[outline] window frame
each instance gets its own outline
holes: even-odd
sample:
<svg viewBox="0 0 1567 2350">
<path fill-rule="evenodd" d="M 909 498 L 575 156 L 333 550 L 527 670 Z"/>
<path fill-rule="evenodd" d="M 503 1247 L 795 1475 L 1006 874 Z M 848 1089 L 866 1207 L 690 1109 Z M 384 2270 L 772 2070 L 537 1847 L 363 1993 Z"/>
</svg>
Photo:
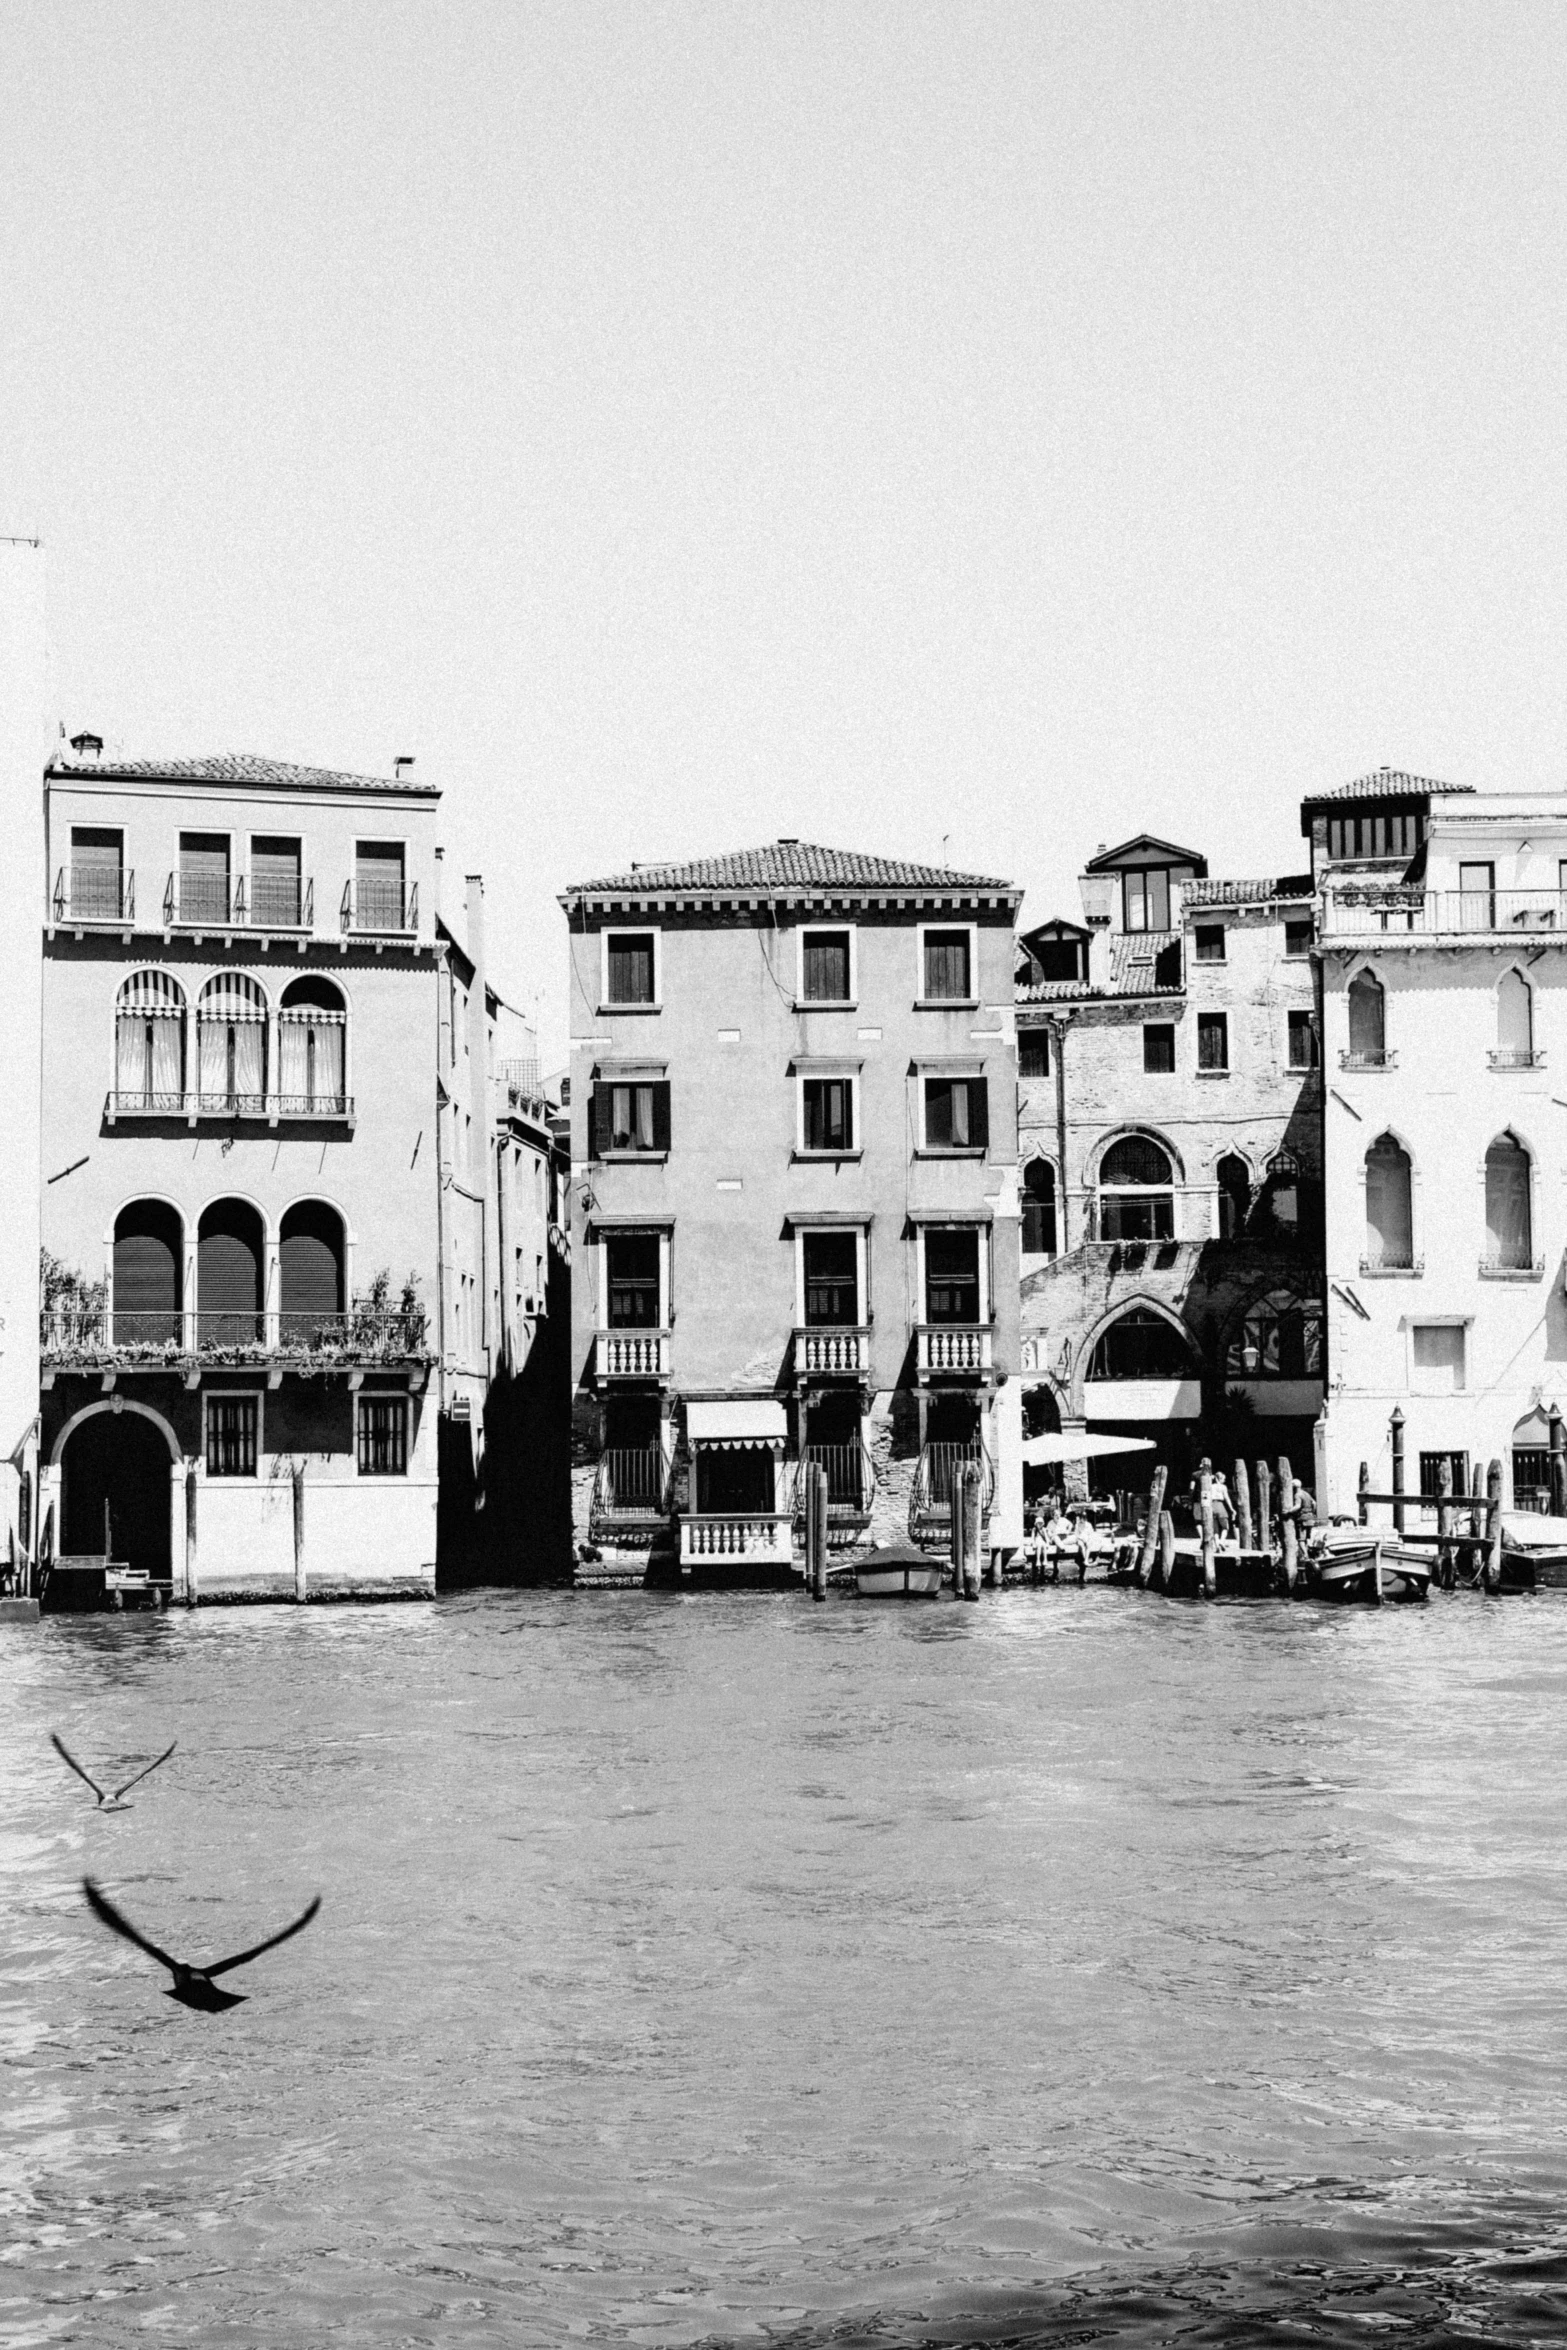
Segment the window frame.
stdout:
<svg viewBox="0 0 1567 2350">
<path fill-rule="evenodd" d="M 859 1065 L 819 1066 L 814 1064 L 795 1067 L 796 1114 L 794 1157 L 814 1163 L 854 1160 L 862 1156 L 862 1109 L 860 1095 L 861 1070 Z M 848 1100 L 850 1139 L 844 1147 L 812 1148 L 806 1143 L 806 1086 L 819 1083 L 842 1083 L 850 1087 Z"/>
<path fill-rule="evenodd" d="M 990 1149 L 988 1074 L 982 1066 L 953 1069 L 921 1066 L 917 1072 L 919 1154 L 944 1158 L 987 1158 Z M 973 1126 L 973 1086 L 983 1087 L 983 1140 L 962 1143 L 931 1141 L 929 1129 L 929 1087 L 943 1084 L 951 1086 L 961 1084 L 970 1088 L 969 1123 Z"/>
<path fill-rule="evenodd" d="M 597 1331 L 607 1332 L 614 1328 L 646 1328 L 642 1325 L 611 1325 L 609 1318 L 609 1243 L 623 1237 L 654 1237 L 658 1243 L 659 1263 L 658 1321 L 651 1327 L 657 1332 L 667 1332 L 671 1326 L 671 1280 L 672 1226 L 648 1222 L 598 1227 L 595 1235 L 597 1304 Z"/>
<path fill-rule="evenodd" d="M 1194 964 L 1223 965 L 1227 963 L 1227 925 L 1221 922 L 1193 922 L 1192 927 Z M 1205 941 L 1210 948 L 1215 938 L 1218 942 L 1217 952 L 1205 951 Z"/>
<path fill-rule="evenodd" d="M 225 1389 L 211 1390 L 204 1388 L 202 1394 L 202 1473 L 206 1482 L 227 1485 L 250 1486 L 259 1482 L 264 1448 L 265 1416 L 265 1389 Z M 213 1470 L 210 1466 L 211 1450 L 211 1406 L 248 1402 L 253 1408 L 255 1428 L 254 1443 L 254 1466 L 249 1470 Z"/>
<path fill-rule="evenodd" d="M 598 1063 L 588 1079 L 588 1120 L 587 1147 L 590 1164 L 666 1163 L 672 1146 L 672 1088 L 665 1063 L 639 1063 L 619 1067 L 612 1061 Z M 613 1094 L 623 1089 L 633 1096 L 644 1089 L 650 1094 L 651 1141 L 646 1148 L 633 1141 L 620 1145 L 614 1141 Z M 611 1096 L 608 1139 L 600 1148 L 598 1102 L 601 1093 Z M 635 1126 L 635 1107 L 632 1103 L 632 1131 Z"/>
<path fill-rule="evenodd" d="M 1420 1314 L 1407 1317 L 1404 1325 L 1406 1390 L 1412 1396 L 1438 1398 L 1471 1394 L 1470 1376 L 1471 1362 L 1470 1332 L 1473 1322 L 1473 1316 L 1454 1314 Z M 1423 1368 L 1417 1375 L 1414 1353 L 1415 1331 L 1458 1328 L 1462 1341 L 1461 1379 L 1456 1386 L 1421 1385 L 1420 1381 L 1430 1376 Z M 1435 1448 L 1439 1458 L 1443 1448 Z"/>
<path fill-rule="evenodd" d="M 245 834 L 245 875 L 247 924 L 251 927 L 274 927 L 287 930 L 302 930 L 306 928 L 305 911 L 309 889 L 309 841 L 303 829 L 297 834 L 277 829 L 254 828 Z M 258 923 L 254 906 L 254 895 L 256 879 L 254 863 L 255 845 L 257 841 L 297 841 L 299 852 L 299 921 L 294 924 L 265 925 Z M 405 851 L 405 890 L 406 886 L 406 855 Z"/>
<path fill-rule="evenodd" d="M 1145 1022 L 1141 1023 L 1143 1045 L 1143 1073 L 1175 1075 L 1177 1066 L 1176 1055 L 1177 1024 L 1173 1022 Z M 1151 1063 L 1149 1059 L 1149 1038 L 1155 1035 L 1169 1038 L 1169 1058 L 1166 1064 Z"/>
<path fill-rule="evenodd" d="M 954 1219 L 948 1222 L 937 1217 L 921 1221 L 916 1230 L 918 1323 L 923 1327 L 988 1329 L 994 1322 L 994 1309 L 991 1296 L 990 1241 L 991 1226 L 988 1221 Z M 931 1324 L 929 1314 L 929 1276 L 927 1242 L 931 1231 L 972 1232 L 976 1240 L 977 1286 L 977 1323 Z"/>
<path fill-rule="evenodd" d="M 412 1398 L 408 1393 L 383 1390 L 359 1391 L 356 1396 L 354 1428 L 356 1477 L 379 1482 L 409 1476 L 412 1447 L 410 1430 Z M 367 1468 L 363 1464 L 364 1420 L 367 1410 L 395 1405 L 399 1408 L 401 1423 L 401 1467 L 387 1469 Z"/>
<path fill-rule="evenodd" d="M 856 1010 L 858 1002 L 858 955 L 857 924 L 844 919 L 801 922 L 797 931 L 795 1009 L 806 1012 Z M 807 943 L 811 937 L 846 934 L 848 942 L 847 994 L 837 998 L 807 997 L 805 990 L 805 960 Z"/>
<path fill-rule="evenodd" d="M 1286 1067 L 1289 1072 L 1302 1074 L 1314 1072 L 1321 1067 L 1321 1043 L 1319 1023 L 1314 1008 L 1288 1007 L 1286 1011 Z M 1304 1021 L 1309 1046 L 1308 1058 L 1303 1061 L 1294 1058 L 1294 1037 L 1297 1023 Z"/>
<path fill-rule="evenodd" d="M 1209 1079 L 1228 1077 L 1231 1073 L 1228 1015 L 1226 1011 L 1198 1011 L 1195 1016 L 1195 1032 L 1197 1059 L 1195 1074 L 1200 1078 Z M 1203 1060 L 1203 1041 L 1205 1028 L 1211 1032 L 1217 1030 L 1222 1043 L 1223 1059 L 1215 1062 Z"/>
<path fill-rule="evenodd" d="M 977 989 L 978 967 L 978 923 L 957 918 L 916 923 L 917 966 L 915 1008 L 920 1009 L 951 1010 L 976 1008 L 981 1000 Z M 968 979 L 970 992 L 964 996 L 932 997 L 925 993 L 926 967 L 926 942 L 930 933 L 961 932 L 968 936 Z"/>
<path fill-rule="evenodd" d="M 1314 920 L 1309 916 L 1284 919 L 1282 958 L 1294 961 L 1309 961 L 1314 939 Z M 1304 933 L 1304 945 L 1291 945 L 1291 933 L 1299 934 Z"/>
<path fill-rule="evenodd" d="M 1017 1033 L 1018 1075 L 1021 1082 L 1035 1082 L 1052 1077 L 1054 1073 L 1049 1026 L 1035 1023 L 1019 1026 Z M 1031 1048 L 1042 1052 L 1044 1064 L 1042 1068 L 1024 1068 L 1024 1051 L 1025 1039 Z"/>
<path fill-rule="evenodd" d="M 601 1014 L 635 1016 L 658 1013 L 662 1010 L 663 980 L 662 932 L 657 924 L 638 922 L 604 926 L 600 932 L 600 999 L 598 1010 Z M 653 962 L 652 979 L 653 994 L 651 1001 L 622 1001 L 612 998 L 610 991 L 610 943 L 612 939 L 648 937 L 651 941 Z"/>
<path fill-rule="evenodd" d="M 807 1220 L 794 1225 L 795 1289 L 795 1328 L 800 1329 L 866 1329 L 870 1327 L 868 1220 L 847 1226 L 842 1222 Z M 856 1321 L 850 1324 L 808 1324 L 806 1318 L 806 1294 L 805 1245 L 808 1238 L 842 1237 L 846 1230 L 851 1231 L 855 1242 Z"/>
<path fill-rule="evenodd" d="M 1128 936 L 1160 936 L 1169 934 L 1173 926 L 1171 921 L 1175 868 L 1170 864 L 1123 867 L 1121 875 L 1122 930 Z M 1135 925 L 1131 919 L 1131 893 L 1134 882 L 1139 885 L 1144 916 L 1148 913 L 1149 883 L 1156 875 L 1163 884 L 1165 921 L 1156 924 L 1146 919 Z"/>
</svg>

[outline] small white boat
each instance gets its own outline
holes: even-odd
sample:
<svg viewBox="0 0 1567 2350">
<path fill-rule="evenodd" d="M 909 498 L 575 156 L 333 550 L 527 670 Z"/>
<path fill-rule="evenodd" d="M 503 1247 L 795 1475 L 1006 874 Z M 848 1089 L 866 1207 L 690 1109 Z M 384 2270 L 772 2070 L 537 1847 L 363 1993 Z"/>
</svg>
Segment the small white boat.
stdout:
<svg viewBox="0 0 1567 2350">
<path fill-rule="evenodd" d="M 855 1562 L 856 1585 L 860 1596 L 881 1597 L 930 1596 L 939 1593 L 952 1572 L 949 1564 L 942 1557 L 903 1546 L 872 1552 Z"/>
<path fill-rule="evenodd" d="M 1353 1522 L 1335 1521 L 1314 1530 L 1303 1563 L 1303 1583 L 1306 1594 L 1321 1600 L 1379 1605 L 1424 1601 L 1428 1597 L 1434 1562 L 1387 1543 L 1379 1535 Z"/>
</svg>

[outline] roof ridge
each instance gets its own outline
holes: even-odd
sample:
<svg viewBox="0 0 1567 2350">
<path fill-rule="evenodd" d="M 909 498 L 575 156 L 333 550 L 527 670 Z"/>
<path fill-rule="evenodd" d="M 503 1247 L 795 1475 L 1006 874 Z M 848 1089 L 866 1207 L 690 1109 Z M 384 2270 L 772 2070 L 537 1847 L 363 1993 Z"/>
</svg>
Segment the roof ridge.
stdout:
<svg viewBox="0 0 1567 2350">
<path fill-rule="evenodd" d="M 623 871 L 572 884 L 562 893 L 565 901 L 577 896 L 626 895 L 663 891 L 702 893 L 744 892 L 769 889 L 961 890 L 1011 893 L 1016 886 L 1004 878 L 881 856 L 873 852 L 839 849 L 793 836 L 782 836 L 759 846 L 694 859 L 638 862 Z"/>
</svg>

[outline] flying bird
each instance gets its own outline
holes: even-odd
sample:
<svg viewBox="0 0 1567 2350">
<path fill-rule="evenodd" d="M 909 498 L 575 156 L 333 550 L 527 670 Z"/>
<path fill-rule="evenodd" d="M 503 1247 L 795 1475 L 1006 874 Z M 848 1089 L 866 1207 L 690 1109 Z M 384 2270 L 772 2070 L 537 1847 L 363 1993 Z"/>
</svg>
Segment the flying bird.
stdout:
<svg viewBox="0 0 1567 2350">
<path fill-rule="evenodd" d="M 90 1906 L 100 1921 L 170 1970 L 175 1980 L 165 1995 L 199 2012 L 218 2013 L 244 2002 L 245 1995 L 227 1993 L 216 1986 L 215 1978 L 243 1965 L 299 1933 L 314 1919 L 322 1904 L 318 1894 L 298 1919 L 266 1940 L 206 1967 L 194 1967 L 175 1959 L 140 1933 L 114 1906 L 90 1878 L 83 1879 L 83 1890 Z"/>
<path fill-rule="evenodd" d="M 122 1801 L 130 1789 L 148 1776 L 172 1755 L 177 1745 L 177 1739 L 153 1761 L 111 1793 L 106 1792 L 67 1749 L 58 1734 L 51 1733 L 52 1743 L 64 1761 L 96 1794 L 100 1811 L 133 1808 Z"/>
</svg>

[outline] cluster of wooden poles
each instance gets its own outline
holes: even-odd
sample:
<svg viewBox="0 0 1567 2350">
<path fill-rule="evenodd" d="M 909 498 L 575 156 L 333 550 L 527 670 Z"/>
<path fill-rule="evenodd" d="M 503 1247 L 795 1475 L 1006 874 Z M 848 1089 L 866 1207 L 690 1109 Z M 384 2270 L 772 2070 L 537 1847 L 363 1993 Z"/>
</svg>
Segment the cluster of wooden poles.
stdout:
<svg viewBox="0 0 1567 2350">
<path fill-rule="evenodd" d="M 1300 1586 L 1302 1569 L 1300 1535 L 1303 1490 L 1286 1455 L 1279 1457 L 1276 1476 L 1265 1459 L 1250 1466 L 1238 1458 L 1234 1466 L 1234 1511 L 1240 1559 L 1259 1567 L 1266 1561 L 1277 1564 L 1286 1593 L 1293 1594 Z M 1146 1514 L 1139 1537 L 1132 1578 L 1138 1586 L 1170 1593 L 1177 1585 L 1177 1545 L 1171 1513 L 1163 1507 L 1169 1472 L 1162 1466 L 1155 1470 Z M 1217 1522 L 1219 1513 L 1218 1479 L 1203 1475 L 1198 1504 L 1198 1573 L 1195 1586 L 1202 1597 L 1214 1597 L 1219 1587 Z"/>
<path fill-rule="evenodd" d="M 1368 1526 L 1371 1504 L 1391 1505 L 1395 1536 L 1407 1545 L 1434 1545 L 1436 1556 L 1433 1580 L 1443 1589 L 1453 1589 L 1462 1566 L 1472 1584 L 1495 1593 L 1502 1582 L 1502 1464 L 1494 1457 L 1485 1472 L 1475 1463 L 1470 1494 L 1455 1486 L 1451 1459 L 1445 1455 L 1438 1464 L 1437 1531 L 1407 1530 L 1404 1523 L 1408 1498 L 1404 1486 L 1401 1424 L 1395 1424 L 1392 1460 L 1392 1492 L 1372 1492 L 1368 1464 L 1360 1462 L 1356 1512 L 1361 1526 Z M 1558 1478 L 1559 1450 L 1552 1453 L 1553 1499 Z M 1467 1531 L 1460 1523 L 1467 1516 Z"/>
</svg>

